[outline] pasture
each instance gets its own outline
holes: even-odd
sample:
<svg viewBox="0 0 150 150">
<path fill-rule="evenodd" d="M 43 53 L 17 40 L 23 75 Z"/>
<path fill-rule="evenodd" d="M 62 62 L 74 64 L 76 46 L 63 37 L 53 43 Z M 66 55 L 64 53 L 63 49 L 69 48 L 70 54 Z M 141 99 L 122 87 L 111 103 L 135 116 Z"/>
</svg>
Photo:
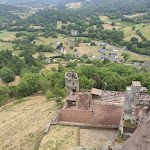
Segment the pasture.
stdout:
<svg viewBox="0 0 150 150">
<path fill-rule="evenodd" d="M 56 101 L 46 101 L 46 100 L 45 96 L 41 95 L 33 95 L 35 96 L 30 96 L 19 100 L 1 107 L 0 108 L 0 116 L 1 120 L 0 127 L 0 139 L 1 143 L 0 145 L 0 149 L 23 149 L 30 150 L 37 149 L 44 135 L 44 131 L 47 124 L 53 117 L 55 114 L 57 110 L 57 106 L 55 102 Z"/>
</svg>

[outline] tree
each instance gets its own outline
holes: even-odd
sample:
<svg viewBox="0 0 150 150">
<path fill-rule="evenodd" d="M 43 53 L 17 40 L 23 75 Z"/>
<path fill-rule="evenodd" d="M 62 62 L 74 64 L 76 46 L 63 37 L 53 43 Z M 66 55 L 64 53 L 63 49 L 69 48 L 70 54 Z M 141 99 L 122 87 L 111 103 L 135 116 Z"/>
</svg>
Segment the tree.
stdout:
<svg viewBox="0 0 150 150">
<path fill-rule="evenodd" d="M 125 62 L 130 58 L 130 54 L 128 53 L 123 53 L 122 55 L 125 61 Z"/>
<path fill-rule="evenodd" d="M 138 42 L 138 38 L 134 37 L 132 37 L 130 41 L 136 43 Z"/>
<path fill-rule="evenodd" d="M 88 59 L 88 55 L 87 54 L 83 54 L 82 58 L 87 59 Z"/>
<path fill-rule="evenodd" d="M 51 99 L 53 95 L 51 91 L 49 90 L 47 90 L 46 95 L 46 100 L 50 100 Z"/>
<path fill-rule="evenodd" d="M 1 77 L 3 82 L 6 83 L 8 83 L 14 81 L 15 77 L 15 73 L 10 69 L 6 67 L 5 67 L 1 70 L 0 75 Z"/>
<path fill-rule="evenodd" d="M 66 69 L 65 68 L 62 64 L 58 64 L 58 72 L 62 72 Z"/>
<path fill-rule="evenodd" d="M 74 52 L 77 52 L 77 48 L 76 49 L 75 47 Z"/>
<path fill-rule="evenodd" d="M 132 26 L 132 27 L 133 32 L 136 28 L 135 26 Z"/>
<path fill-rule="evenodd" d="M 57 104 L 63 101 L 61 100 L 63 99 L 59 98 L 54 101 L 57 103 Z"/>
<path fill-rule="evenodd" d="M 53 66 L 51 69 L 53 72 L 57 72 L 57 69 Z"/>
<path fill-rule="evenodd" d="M 113 23 L 110 25 L 115 26 L 115 22 L 111 22 Z"/>
</svg>

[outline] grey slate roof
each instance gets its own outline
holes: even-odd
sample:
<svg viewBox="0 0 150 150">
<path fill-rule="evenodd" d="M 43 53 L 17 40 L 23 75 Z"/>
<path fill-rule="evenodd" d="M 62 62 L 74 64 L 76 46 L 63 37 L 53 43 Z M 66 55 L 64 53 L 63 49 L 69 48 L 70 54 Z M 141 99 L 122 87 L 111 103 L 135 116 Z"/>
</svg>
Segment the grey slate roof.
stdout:
<svg viewBox="0 0 150 150">
<path fill-rule="evenodd" d="M 150 62 L 145 62 L 147 61 L 143 62 L 143 66 L 146 67 L 150 67 Z"/>
<path fill-rule="evenodd" d="M 80 55 L 80 53 L 72 53 L 72 56 L 79 57 Z"/>
<path fill-rule="evenodd" d="M 93 57 L 93 54 L 89 53 L 88 56 L 89 57 Z"/>
<path fill-rule="evenodd" d="M 73 43 L 74 43 L 74 41 L 70 39 L 68 39 L 68 42 Z"/>
<path fill-rule="evenodd" d="M 139 62 L 134 62 L 133 65 L 134 67 L 139 68 Z"/>
<path fill-rule="evenodd" d="M 108 53 L 108 50 L 103 49 L 99 48 L 98 51 L 99 52 L 104 53 Z"/>
</svg>

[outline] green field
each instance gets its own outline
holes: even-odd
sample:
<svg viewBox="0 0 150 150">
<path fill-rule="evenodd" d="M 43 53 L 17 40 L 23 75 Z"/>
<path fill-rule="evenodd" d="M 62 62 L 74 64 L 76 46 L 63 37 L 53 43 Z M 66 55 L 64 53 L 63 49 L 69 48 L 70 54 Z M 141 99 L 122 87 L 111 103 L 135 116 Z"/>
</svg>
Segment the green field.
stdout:
<svg viewBox="0 0 150 150">
<path fill-rule="evenodd" d="M 123 21 L 116 19 L 115 20 L 111 20 L 106 16 L 100 16 L 100 19 L 103 21 L 108 22 L 106 23 L 111 24 L 113 22 L 117 23 L 116 24 L 116 26 L 123 27 L 125 27 L 133 25 L 133 23 Z"/>
<path fill-rule="evenodd" d="M 69 22 L 66 24 L 62 23 L 62 21 L 57 21 L 57 29 L 61 29 L 62 24 L 63 25 L 67 25 L 66 26 L 69 24 L 71 24 L 71 22 Z"/>
<path fill-rule="evenodd" d="M 124 27 L 130 26 L 135 24 L 132 23 L 119 20 L 110 20 L 111 22 L 115 22 L 117 26 Z"/>
<path fill-rule="evenodd" d="M 11 32 L 4 30 L 2 31 L 1 31 L 0 35 L 0 39 L 2 39 L 6 41 L 12 40 L 17 38 L 16 37 L 15 34 L 18 32 Z"/>
<path fill-rule="evenodd" d="M 4 50 L 9 49 L 7 50 L 12 50 L 12 48 L 14 44 L 13 43 L 5 42 L 0 42 L 0 50 Z"/>
<path fill-rule="evenodd" d="M 150 59 L 144 58 L 140 56 L 135 55 L 128 52 L 120 51 L 116 52 L 121 56 L 122 53 L 126 53 L 131 55 L 130 56 L 129 60 L 133 60 L 146 61 L 150 62 Z"/>
<path fill-rule="evenodd" d="M 134 32 L 132 29 L 132 26 L 129 26 L 122 29 L 120 30 L 124 31 L 125 37 L 129 36 L 134 35 L 136 34 L 136 30 L 138 30 L 139 29 L 145 37 L 149 40 L 150 40 L 150 26 L 149 25 L 144 27 L 143 28 L 143 24 L 137 24 L 133 26 L 137 27 L 136 28 Z"/>
<path fill-rule="evenodd" d="M 150 24 L 149 26 L 145 26 L 145 27 L 141 29 L 142 34 L 149 40 L 150 40 Z"/>
</svg>

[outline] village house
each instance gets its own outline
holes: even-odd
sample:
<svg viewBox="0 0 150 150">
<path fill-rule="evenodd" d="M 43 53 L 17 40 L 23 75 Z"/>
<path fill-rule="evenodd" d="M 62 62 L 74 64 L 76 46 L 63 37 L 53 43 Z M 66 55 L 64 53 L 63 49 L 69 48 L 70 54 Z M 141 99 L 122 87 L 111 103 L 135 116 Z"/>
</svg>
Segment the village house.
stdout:
<svg viewBox="0 0 150 150">
<path fill-rule="evenodd" d="M 70 39 L 68 39 L 68 42 L 72 44 L 74 43 L 74 41 Z"/>
<path fill-rule="evenodd" d="M 99 44 L 102 46 L 106 46 L 106 44 L 104 43 Z"/>
<path fill-rule="evenodd" d="M 59 45 L 60 47 L 60 42 L 56 41 L 55 42 L 55 47 L 56 49 Z"/>
<path fill-rule="evenodd" d="M 61 53 L 66 54 L 65 47 L 61 47 L 60 49 Z"/>
<path fill-rule="evenodd" d="M 150 67 L 150 62 L 145 62 L 147 61 L 143 62 L 143 67 Z"/>
<path fill-rule="evenodd" d="M 72 30 L 70 31 L 72 35 L 77 35 L 78 31 Z"/>
<path fill-rule="evenodd" d="M 90 58 L 95 58 L 95 56 L 93 54 L 89 53 L 88 56 Z"/>
<path fill-rule="evenodd" d="M 133 66 L 137 68 L 137 69 L 141 67 L 140 66 L 139 62 L 135 62 L 134 61 Z"/>
<path fill-rule="evenodd" d="M 44 60 L 48 63 L 50 63 L 50 58 L 47 58 Z"/>
<path fill-rule="evenodd" d="M 108 50 L 99 48 L 98 51 L 98 52 L 103 53 L 109 53 L 109 51 Z"/>
<path fill-rule="evenodd" d="M 132 15 L 123 15 L 123 17 L 128 18 L 132 18 Z"/>
<path fill-rule="evenodd" d="M 97 58 L 97 60 L 100 60 L 109 59 L 111 62 L 118 61 L 119 55 L 116 53 L 109 53 L 109 55 L 99 55 Z"/>
<path fill-rule="evenodd" d="M 80 53 L 72 53 L 72 57 L 77 57 L 75 58 L 80 57 Z"/>
<path fill-rule="evenodd" d="M 72 60 L 69 58 L 64 58 L 63 61 L 71 62 L 70 61 Z"/>
<path fill-rule="evenodd" d="M 91 43 L 87 43 L 87 46 L 91 46 Z"/>
</svg>

